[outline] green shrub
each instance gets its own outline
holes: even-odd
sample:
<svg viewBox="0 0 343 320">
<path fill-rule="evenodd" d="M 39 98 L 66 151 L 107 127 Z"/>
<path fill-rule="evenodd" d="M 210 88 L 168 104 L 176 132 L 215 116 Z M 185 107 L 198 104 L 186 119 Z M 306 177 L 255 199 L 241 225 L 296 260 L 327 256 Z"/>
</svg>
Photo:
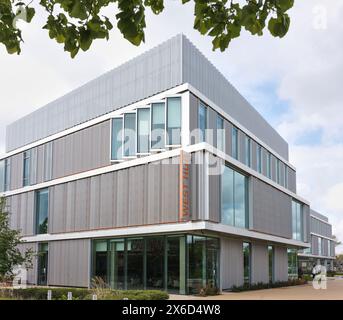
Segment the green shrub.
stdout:
<svg viewBox="0 0 343 320">
<path fill-rule="evenodd" d="M 103 296 L 98 300 L 121 300 L 125 299 L 132 300 L 167 300 L 169 297 L 168 293 L 164 292 L 165 291 L 153 290 L 111 290 L 109 294 L 105 296 Z"/>
<path fill-rule="evenodd" d="M 257 290 L 275 288 L 285 287 L 289 286 L 302 285 L 307 283 L 307 281 L 303 279 L 294 279 L 292 280 L 275 282 L 265 283 L 263 283 L 245 284 L 241 286 L 233 286 L 231 289 L 232 292 L 239 292 L 253 290 Z"/>
</svg>

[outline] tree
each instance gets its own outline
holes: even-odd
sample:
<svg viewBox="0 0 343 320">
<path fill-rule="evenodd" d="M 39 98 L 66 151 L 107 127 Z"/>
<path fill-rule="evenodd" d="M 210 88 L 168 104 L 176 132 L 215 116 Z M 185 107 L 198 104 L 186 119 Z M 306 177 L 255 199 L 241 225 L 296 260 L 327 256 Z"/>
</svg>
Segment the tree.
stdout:
<svg viewBox="0 0 343 320">
<path fill-rule="evenodd" d="M 17 246 L 22 243 L 20 236 L 20 232 L 15 230 L 10 229 L 9 222 L 9 214 L 5 211 L 6 203 L 5 198 L 0 198 L 0 282 L 13 277 L 13 271 L 14 267 L 19 266 L 24 266 L 28 268 L 32 267 L 32 259 L 34 253 L 32 249 L 28 249 L 22 254 Z"/>
<path fill-rule="evenodd" d="M 156 15 L 161 13 L 164 9 L 164 0 L 40 0 L 39 6 L 43 7 L 48 16 L 43 28 L 47 30 L 50 38 L 64 45 L 64 50 L 70 53 L 71 57 L 75 57 L 79 50 L 87 51 L 95 39 L 109 39 L 109 32 L 113 27 L 111 20 L 116 20 L 117 27 L 125 38 L 133 44 L 137 46 L 145 41 L 144 30 L 146 26 L 145 11 L 148 7 Z M 223 51 L 227 49 L 232 39 L 239 37 L 243 28 L 252 34 L 261 36 L 266 27 L 274 37 L 285 37 L 290 25 L 290 19 L 287 13 L 293 6 L 295 0 L 180 0 L 183 4 L 194 1 L 194 28 L 202 34 L 212 37 L 213 50 L 219 49 Z M 35 9 L 30 3 L 26 4 L 20 0 L 0 0 L 0 43 L 6 46 L 7 51 L 11 54 L 15 53 L 20 54 L 23 40 L 21 31 L 17 26 L 17 21 L 21 19 L 29 23 L 34 19 Z M 113 17 L 108 17 L 101 14 L 102 9 L 111 5 L 116 5 L 118 13 Z"/>
</svg>

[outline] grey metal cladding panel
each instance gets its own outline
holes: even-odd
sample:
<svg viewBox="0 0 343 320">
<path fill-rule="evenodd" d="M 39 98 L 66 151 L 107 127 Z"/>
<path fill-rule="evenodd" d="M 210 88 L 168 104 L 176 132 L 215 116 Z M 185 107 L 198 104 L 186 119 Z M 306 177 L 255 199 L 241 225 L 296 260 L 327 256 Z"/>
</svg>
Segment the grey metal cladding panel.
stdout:
<svg viewBox="0 0 343 320">
<path fill-rule="evenodd" d="M 268 151 L 267 153 L 266 149 L 262 148 L 262 175 L 263 173 L 266 177 L 267 175 L 267 161 L 268 157 L 267 159 Z"/>
<path fill-rule="evenodd" d="M 161 203 L 161 163 L 156 162 L 148 166 L 148 209 L 147 224 L 160 223 Z"/>
<path fill-rule="evenodd" d="M 318 220 L 312 217 L 311 218 L 311 225 L 310 223 L 311 228 L 311 232 L 315 233 L 319 235 L 327 237 L 331 237 L 332 235 L 332 226 Z"/>
<path fill-rule="evenodd" d="M 187 38 L 183 37 L 183 69 L 183 82 L 188 82 L 228 113 L 232 117 L 276 151 L 283 157 L 288 160 L 288 145 L 274 129 L 270 125 L 246 100 L 206 58 Z"/>
<path fill-rule="evenodd" d="M 109 164 L 110 160 L 109 148 L 110 144 L 110 121 L 105 121 L 105 122 L 95 125 L 54 141 L 53 160 L 53 179 L 57 178 L 105 166 Z"/>
<path fill-rule="evenodd" d="M 108 227 L 112 227 L 115 222 L 115 212 L 119 213 L 118 214 L 117 221 L 120 221 L 120 216 L 127 215 L 127 210 L 123 212 L 122 202 L 126 203 L 126 199 L 120 199 L 123 197 L 123 193 L 129 181 L 121 181 L 119 177 L 123 173 L 116 172 L 101 175 L 100 184 L 100 228 Z M 113 187 L 117 185 L 115 182 L 118 176 L 118 185 L 120 186 L 118 189 L 118 193 L 114 193 L 115 188 Z M 92 189 L 92 193 L 97 190 Z M 115 206 L 116 206 L 116 210 L 114 211 Z"/>
<path fill-rule="evenodd" d="M 164 164 L 162 161 L 161 186 L 161 212 L 162 214 L 160 222 L 173 222 L 178 221 L 179 209 L 179 164 L 174 164 L 180 161 L 178 157 L 172 159 L 175 161 L 178 161 L 173 164 Z"/>
<path fill-rule="evenodd" d="M 324 216 L 326 215 L 321 214 L 318 212 L 312 209 L 310 211 L 311 215 L 312 215 L 319 218 L 320 219 L 325 221 L 328 222 L 328 217 Z"/>
<path fill-rule="evenodd" d="M 323 249 L 322 255 L 327 256 L 328 254 L 328 241 L 327 239 L 323 239 L 322 241 Z"/>
<path fill-rule="evenodd" d="M 10 176 L 10 189 L 12 190 L 20 188 L 23 186 L 23 153 L 20 153 L 15 155 L 10 158 L 10 171 L 11 169 Z"/>
<path fill-rule="evenodd" d="M 253 283 L 257 283 L 261 282 L 263 283 L 267 283 L 269 282 L 268 265 L 268 249 L 266 244 L 254 243 L 254 242 L 250 245 L 252 245 L 251 254 L 252 265 L 251 270 L 251 282 Z"/>
<path fill-rule="evenodd" d="M 85 230 L 89 229 L 90 219 L 90 179 L 83 179 L 76 181 L 76 187 L 75 210 L 75 230 Z"/>
<path fill-rule="evenodd" d="M 221 287 L 223 289 L 229 289 L 233 286 L 239 286 L 243 285 L 243 269 L 244 271 L 243 256 L 242 241 L 240 240 L 226 238 L 222 237 L 221 240 L 220 268 L 221 277 L 220 275 Z"/>
<path fill-rule="evenodd" d="M 116 210 L 116 226 L 120 227 L 129 225 L 129 201 L 131 201 L 131 196 L 134 196 L 128 193 L 130 192 L 129 185 L 129 169 L 125 169 L 117 172 L 117 186 L 116 205 L 117 203 Z"/>
<path fill-rule="evenodd" d="M 49 233 L 59 233 L 67 231 L 66 230 L 70 231 L 74 230 L 66 227 L 67 200 L 68 195 L 67 192 L 67 184 L 60 184 L 49 188 Z"/>
<path fill-rule="evenodd" d="M 208 179 L 209 177 L 209 220 L 215 222 L 220 222 L 220 214 L 221 206 L 220 199 L 221 189 L 220 191 L 221 185 L 221 176 L 218 174 L 209 174 Z M 222 161 L 218 158 L 214 156 L 210 153 L 209 156 L 210 166 L 212 166 L 212 168 L 218 168 L 222 165 Z M 210 170 L 211 172 L 211 167 Z"/>
<path fill-rule="evenodd" d="M 144 166 L 129 168 L 129 191 L 130 197 L 128 205 L 129 205 L 128 224 L 131 225 L 144 225 L 144 217 L 147 211 L 147 203 L 146 198 L 147 194 L 147 190 L 145 187 L 147 167 L 145 164 Z"/>
<path fill-rule="evenodd" d="M 317 255 L 318 255 L 318 237 L 313 235 L 312 236 L 311 243 L 312 254 Z"/>
<path fill-rule="evenodd" d="M 336 253 L 335 252 L 335 245 L 333 241 L 330 241 L 331 251 L 330 249 L 331 253 L 331 256 L 335 257 Z"/>
<path fill-rule="evenodd" d="M 48 104 L 42 108 L 18 120 L 7 127 L 6 142 L 6 150 L 9 151 L 66 129 L 117 109 L 178 85 L 182 83 L 181 66 L 181 35 L 178 35 L 141 55 L 89 82 L 79 88 Z"/>
<path fill-rule="evenodd" d="M 304 234 L 304 241 L 306 242 L 310 242 L 311 222 L 310 215 L 309 211 L 310 212 L 309 206 L 305 205 L 303 205 L 303 216 Z"/>
<path fill-rule="evenodd" d="M 65 217 L 66 225 L 66 232 L 70 232 L 75 231 L 75 211 L 76 203 L 75 205 L 76 195 L 76 182 L 69 182 L 66 187 L 67 189 L 66 213 L 66 219 Z"/>
<path fill-rule="evenodd" d="M 62 286 L 89 287 L 90 265 L 90 242 L 89 238 L 84 240 L 75 240 L 55 241 L 49 242 L 49 254 L 48 277 L 48 285 Z"/>
<path fill-rule="evenodd" d="M 296 171 L 295 171 L 292 169 L 288 167 L 288 189 L 295 193 L 296 193 Z"/>
<path fill-rule="evenodd" d="M 35 193 L 33 192 L 26 192 L 28 193 L 23 193 L 19 195 L 16 196 L 21 198 L 20 199 L 20 206 L 18 207 L 17 216 L 17 225 L 19 230 L 21 230 L 21 235 L 24 236 L 32 236 L 34 233 L 34 197 Z"/>
<path fill-rule="evenodd" d="M 217 146 L 216 137 L 216 131 L 217 133 L 216 126 L 216 118 L 217 114 L 213 109 L 209 108 L 208 108 L 208 124 L 207 128 L 210 130 L 207 130 L 206 135 L 206 140 L 207 142 L 215 147 Z"/>
<path fill-rule="evenodd" d="M 100 186 L 101 180 L 101 176 L 95 176 L 90 178 L 90 229 L 98 229 L 100 226 L 100 207 L 101 203 L 100 198 L 101 191 Z"/>
<path fill-rule="evenodd" d="M 37 280 L 38 268 L 37 270 L 38 262 L 38 258 L 39 257 L 35 256 L 32 261 L 33 264 L 32 267 L 27 269 L 27 280 L 28 284 L 37 284 Z M 37 253 L 38 249 L 38 244 L 36 243 L 23 243 L 18 245 L 18 248 L 22 255 L 23 254 L 28 250 L 30 249 L 35 253 Z"/>
<path fill-rule="evenodd" d="M 238 133 L 238 149 L 239 161 L 243 163 L 244 165 L 245 161 L 245 137 L 246 137 L 245 133 L 239 130 Z"/>
<path fill-rule="evenodd" d="M 257 143 L 253 140 L 251 140 L 251 145 L 252 145 L 251 149 L 252 155 L 251 159 L 252 163 L 252 169 L 256 171 L 257 171 Z"/>
<path fill-rule="evenodd" d="M 195 164 L 197 163 L 196 160 L 198 156 L 199 158 L 199 152 L 191 154 L 190 176 L 191 182 L 191 194 L 190 198 L 191 204 L 191 219 L 194 220 L 198 220 L 200 215 L 199 213 L 198 194 L 199 182 L 198 184 L 199 178 L 199 164 Z"/>
<path fill-rule="evenodd" d="M 292 238 L 291 213 L 291 197 L 282 192 L 255 178 L 251 177 L 252 188 L 253 192 L 253 229 L 257 231 L 287 238 Z"/>
<path fill-rule="evenodd" d="M 274 272 L 275 281 L 287 281 L 288 279 L 288 258 L 287 249 L 286 247 L 274 246 Z"/>
<path fill-rule="evenodd" d="M 31 185 L 37 184 L 37 162 L 38 152 L 38 148 L 36 147 L 37 148 L 32 148 L 30 152 L 31 152 L 30 169 L 29 176 L 29 180 Z"/>
</svg>

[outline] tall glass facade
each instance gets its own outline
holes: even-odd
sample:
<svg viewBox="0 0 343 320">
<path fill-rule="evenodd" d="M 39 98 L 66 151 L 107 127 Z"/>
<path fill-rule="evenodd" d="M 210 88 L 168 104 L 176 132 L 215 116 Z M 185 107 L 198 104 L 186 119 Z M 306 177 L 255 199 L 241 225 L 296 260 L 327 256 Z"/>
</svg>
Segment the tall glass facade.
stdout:
<svg viewBox="0 0 343 320">
<path fill-rule="evenodd" d="M 165 104 L 163 103 L 153 103 L 151 106 L 151 149 L 161 149 L 165 148 Z"/>
<path fill-rule="evenodd" d="M 38 285 L 47 285 L 48 265 L 48 243 L 41 243 L 39 244 L 38 261 L 38 280 L 37 278 Z"/>
<path fill-rule="evenodd" d="M 257 155 L 256 153 L 257 167 L 257 171 L 260 173 L 262 173 L 262 147 L 258 145 L 256 151 Z"/>
<path fill-rule="evenodd" d="M 321 256 L 322 254 L 322 238 L 318 237 L 318 255 Z"/>
<path fill-rule="evenodd" d="M 113 288 L 120 289 L 155 289 L 166 290 L 183 294 L 199 292 L 203 288 L 209 285 L 214 286 L 218 286 L 219 265 L 219 239 L 201 236 L 189 235 L 169 235 L 167 236 L 149 236 L 137 238 L 110 239 L 96 240 L 93 243 L 93 264 L 92 277 L 100 277 Z"/>
<path fill-rule="evenodd" d="M 303 241 L 303 208 L 302 204 L 298 202 L 293 200 L 292 203 L 292 238 L 295 240 Z"/>
<path fill-rule="evenodd" d="M 250 284 L 251 282 L 251 244 L 246 242 L 243 242 L 243 269 L 244 283 L 246 284 Z"/>
<path fill-rule="evenodd" d="M 274 247 L 272 246 L 268 246 L 268 255 L 269 273 L 269 280 L 270 282 L 274 282 Z"/>
<path fill-rule="evenodd" d="M 170 145 L 180 145 L 181 143 L 181 97 L 169 97 L 171 98 L 167 98 L 167 137 L 168 141 L 167 144 Z"/>
<path fill-rule="evenodd" d="M 288 258 L 288 277 L 291 278 L 297 278 L 298 276 L 298 269 L 297 254 L 297 250 L 295 249 L 289 249 L 287 250 Z"/>
<path fill-rule="evenodd" d="M 128 113 L 124 115 L 124 156 L 126 157 L 135 156 L 136 154 L 136 113 Z"/>
<path fill-rule="evenodd" d="M 232 130 L 232 142 L 231 146 L 232 150 L 231 151 L 232 157 L 238 160 L 238 129 L 235 127 L 233 127 Z"/>
<path fill-rule="evenodd" d="M 245 137 L 245 164 L 249 167 L 251 167 L 251 139 L 249 137 Z"/>
<path fill-rule="evenodd" d="M 202 103 L 199 104 L 198 115 L 198 119 L 199 137 L 199 142 L 205 142 L 206 140 L 207 119 L 207 107 Z"/>
<path fill-rule="evenodd" d="M 271 155 L 268 151 L 267 158 L 267 177 L 270 179 L 272 179 L 271 169 L 272 165 L 272 160 Z"/>
<path fill-rule="evenodd" d="M 140 153 L 149 153 L 150 149 L 150 108 L 139 108 L 141 109 L 137 109 L 137 152 Z"/>
<path fill-rule="evenodd" d="M 248 184 L 247 177 L 240 173 L 234 170 L 228 166 L 225 166 L 221 179 L 221 184 L 222 188 L 221 193 L 221 222 L 226 224 L 243 228 L 248 228 L 249 224 L 248 213 L 248 190 L 247 186 Z"/>
<path fill-rule="evenodd" d="M 48 232 L 48 223 L 49 201 L 49 193 L 48 189 L 43 189 L 36 192 L 36 234 L 44 234 Z"/>
<path fill-rule="evenodd" d="M 111 148 L 111 160 L 118 160 L 122 159 L 122 145 L 123 125 L 123 119 L 121 118 L 113 118 L 112 121 L 112 127 Z"/>
<path fill-rule="evenodd" d="M 0 192 L 4 192 L 5 190 L 5 160 L 1 160 L 0 163 Z"/>
<path fill-rule="evenodd" d="M 217 136 L 216 134 L 217 142 L 217 149 L 218 149 L 224 152 L 225 150 L 225 139 L 224 124 L 224 120 L 221 116 L 217 115 L 217 119 L 216 123 L 217 129 Z"/>
</svg>

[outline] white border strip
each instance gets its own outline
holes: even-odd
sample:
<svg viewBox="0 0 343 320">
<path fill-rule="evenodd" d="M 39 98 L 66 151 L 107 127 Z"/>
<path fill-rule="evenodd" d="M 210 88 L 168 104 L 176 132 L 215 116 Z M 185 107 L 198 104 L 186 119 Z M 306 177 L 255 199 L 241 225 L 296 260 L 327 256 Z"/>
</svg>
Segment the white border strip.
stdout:
<svg viewBox="0 0 343 320">
<path fill-rule="evenodd" d="M 322 256 L 310 254 L 300 253 L 298 253 L 298 256 L 313 258 L 322 259 L 327 259 L 334 260 L 337 258 L 330 256 Z"/>
<path fill-rule="evenodd" d="M 122 114 L 122 113 L 130 111 L 140 106 L 150 104 L 156 100 L 160 100 L 165 98 L 169 95 L 179 94 L 183 91 L 190 91 L 199 98 L 229 121 L 235 126 L 249 136 L 267 150 L 295 171 L 296 169 L 289 161 L 285 159 L 256 136 L 234 119 L 227 113 L 199 91 L 189 84 L 185 83 L 148 98 L 144 99 L 101 116 L 70 128 L 27 145 L 0 156 L 0 160 L 12 156 L 16 154 L 38 146 L 51 141 L 81 130 L 94 125 L 105 121 Z"/>
<path fill-rule="evenodd" d="M 335 239 L 325 236 L 312 232 L 310 232 L 311 235 L 321 238 L 326 239 L 332 241 L 336 243 L 336 239 Z"/>
<path fill-rule="evenodd" d="M 89 231 L 54 234 L 47 234 L 28 237 L 23 237 L 22 240 L 26 242 L 44 242 L 64 240 L 86 239 L 118 237 L 149 234 L 187 232 L 201 231 L 203 230 L 221 233 L 226 235 L 239 236 L 245 238 L 260 240 L 304 248 L 308 248 L 310 244 L 294 240 L 266 234 L 260 233 L 253 231 L 230 226 L 203 221 L 198 221 L 196 222 L 188 222 L 180 223 L 162 224 L 145 226 L 95 230 Z"/>
<path fill-rule="evenodd" d="M 26 192 L 37 190 L 64 183 L 99 175 L 135 166 L 170 158 L 179 156 L 182 149 L 185 151 L 190 153 L 204 150 L 211 153 L 235 166 L 253 176 L 297 200 L 308 205 L 309 205 L 309 202 L 298 195 L 278 184 L 235 159 L 207 143 L 203 142 L 201 143 L 187 146 L 183 148 L 179 148 L 151 155 L 122 162 L 77 174 L 52 180 L 38 184 L 14 190 L 3 193 L 3 196 L 7 197 Z"/>
</svg>

